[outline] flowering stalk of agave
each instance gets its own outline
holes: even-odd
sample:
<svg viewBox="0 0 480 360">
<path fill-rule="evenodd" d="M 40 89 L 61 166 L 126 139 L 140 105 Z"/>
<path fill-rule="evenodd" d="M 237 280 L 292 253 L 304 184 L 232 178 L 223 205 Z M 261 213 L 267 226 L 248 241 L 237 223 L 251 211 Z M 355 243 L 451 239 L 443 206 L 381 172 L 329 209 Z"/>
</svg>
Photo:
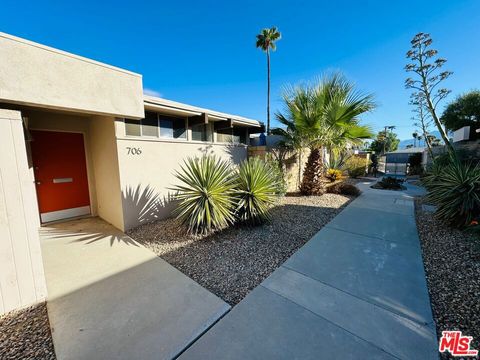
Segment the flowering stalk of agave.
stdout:
<svg viewBox="0 0 480 360">
<path fill-rule="evenodd" d="M 218 159 L 214 156 L 204 156 L 200 158 L 187 158 L 182 166 L 180 171 L 175 172 L 175 177 L 183 183 L 171 189 L 176 191 L 175 199 L 179 202 L 174 212 L 178 218 L 187 226 L 190 233 L 204 235 L 226 227 L 235 221 L 233 196 L 234 186 L 234 180 L 231 175 L 232 170 L 228 162 L 223 160 Z"/>
<path fill-rule="evenodd" d="M 236 208 L 236 215 L 239 221 L 249 223 L 253 225 L 257 225 L 269 220 L 270 216 L 269 212 L 275 203 L 278 197 L 278 180 L 273 170 L 264 162 L 258 158 L 251 158 L 241 163 L 239 167 L 235 186 L 237 207 Z"/>
</svg>

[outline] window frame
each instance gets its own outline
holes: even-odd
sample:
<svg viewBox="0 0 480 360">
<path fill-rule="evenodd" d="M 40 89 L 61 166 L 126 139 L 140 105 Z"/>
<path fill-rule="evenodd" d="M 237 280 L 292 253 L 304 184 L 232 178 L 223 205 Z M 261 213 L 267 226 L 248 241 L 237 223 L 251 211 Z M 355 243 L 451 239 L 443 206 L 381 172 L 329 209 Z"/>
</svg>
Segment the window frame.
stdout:
<svg viewBox="0 0 480 360">
<path fill-rule="evenodd" d="M 133 139 L 141 139 L 161 141 L 166 141 L 170 142 L 175 141 L 182 142 L 189 141 L 188 126 L 188 121 L 187 117 L 175 116 L 168 114 L 164 114 L 152 111 L 149 112 L 156 114 L 157 122 L 157 136 L 147 135 L 143 134 L 143 121 L 145 118 L 137 120 L 127 118 L 123 118 L 124 128 L 125 133 L 124 134 L 125 137 Z M 172 125 L 173 137 L 162 137 L 161 131 L 160 120 L 161 116 L 172 119 Z M 127 134 L 127 121 L 132 121 L 132 120 L 137 122 L 140 130 L 140 135 L 135 135 Z M 183 137 L 175 137 L 175 129 L 173 125 L 173 121 L 183 121 L 183 126 L 185 130 Z"/>
<path fill-rule="evenodd" d="M 214 131 L 216 132 L 216 143 L 222 144 L 239 145 L 248 146 L 248 135 L 247 133 L 248 127 L 238 126 L 234 126 L 229 130 L 231 130 L 231 134 L 224 134 L 220 132 L 221 130 Z M 232 140 L 233 141 L 219 141 L 218 138 L 219 133 L 221 135 L 229 135 Z M 241 142 L 242 135 L 234 135 L 235 129 L 239 129 L 243 130 L 244 134 L 244 138 L 245 142 Z M 240 139 L 239 143 L 234 141 L 235 136 L 238 136 Z"/>
<path fill-rule="evenodd" d="M 190 141 L 197 143 L 215 143 L 215 134 L 216 132 L 214 128 L 213 123 L 206 123 L 208 124 L 203 124 L 189 125 L 190 135 Z M 205 140 L 199 140 L 193 139 L 193 131 L 194 127 L 200 127 L 198 126 L 203 126 L 204 128 Z M 210 138 L 209 140 L 209 136 L 210 134 Z"/>
</svg>

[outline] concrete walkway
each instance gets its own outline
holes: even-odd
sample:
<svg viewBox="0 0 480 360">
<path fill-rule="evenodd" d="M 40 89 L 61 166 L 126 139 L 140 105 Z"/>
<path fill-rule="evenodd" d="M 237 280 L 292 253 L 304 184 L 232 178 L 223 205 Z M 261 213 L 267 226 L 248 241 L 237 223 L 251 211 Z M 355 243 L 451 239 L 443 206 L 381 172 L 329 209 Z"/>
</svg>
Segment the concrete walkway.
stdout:
<svg viewBox="0 0 480 360">
<path fill-rule="evenodd" d="M 47 305 L 57 359 L 171 359 L 197 338 L 210 326 L 229 310 L 229 305 L 206 290 L 129 237 L 98 218 L 88 218 L 54 225 L 41 229 L 42 247 L 48 291 Z"/>
<path fill-rule="evenodd" d="M 410 193 L 420 193 L 420 189 L 411 186 L 404 192 L 373 190 L 366 183 L 360 185 L 363 193 L 221 320 L 181 355 L 181 359 L 406 359 L 438 359 L 437 344 L 414 215 L 414 205 Z"/>
</svg>

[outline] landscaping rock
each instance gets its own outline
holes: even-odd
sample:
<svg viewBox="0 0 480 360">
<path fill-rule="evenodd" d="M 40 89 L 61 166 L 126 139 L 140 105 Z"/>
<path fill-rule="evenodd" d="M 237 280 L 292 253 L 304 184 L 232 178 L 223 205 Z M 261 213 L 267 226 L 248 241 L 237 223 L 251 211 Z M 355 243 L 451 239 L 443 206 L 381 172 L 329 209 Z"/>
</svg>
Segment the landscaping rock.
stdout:
<svg viewBox="0 0 480 360">
<path fill-rule="evenodd" d="M 235 305 L 303 245 L 339 212 L 353 197 L 331 194 L 326 195 L 309 197 L 299 196 L 282 198 L 278 206 L 272 210 L 272 219 L 270 223 L 255 227 L 241 226 L 233 227 L 203 238 L 188 235 L 180 222 L 174 219 L 163 220 L 141 226 L 128 232 L 129 236 L 142 243 L 171 264 L 203 286 L 230 304 Z"/>
<path fill-rule="evenodd" d="M 0 317 L 0 359 L 4 360 L 11 359 L 56 359 L 48 318 L 47 311 L 45 302 L 27 308 L 5 314 Z"/>
<path fill-rule="evenodd" d="M 422 245 L 424 263 L 434 317 L 436 322 L 437 336 L 441 337 L 441 332 L 447 330 L 461 330 L 464 335 L 473 336 L 472 348 L 480 350 L 480 240 L 476 235 L 451 228 L 435 218 L 433 213 L 424 210 L 421 201 L 416 202 L 416 217 L 418 230 Z M 442 358 L 446 359 L 451 357 L 445 354 Z"/>
</svg>

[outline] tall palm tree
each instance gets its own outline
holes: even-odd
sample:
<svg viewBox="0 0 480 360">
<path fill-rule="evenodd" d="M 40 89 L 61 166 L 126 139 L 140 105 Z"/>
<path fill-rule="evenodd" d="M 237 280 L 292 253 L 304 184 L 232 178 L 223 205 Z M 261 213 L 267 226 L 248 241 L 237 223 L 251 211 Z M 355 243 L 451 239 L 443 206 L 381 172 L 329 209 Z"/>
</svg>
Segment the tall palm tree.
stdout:
<svg viewBox="0 0 480 360">
<path fill-rule="evenodd" d="M 270 50 L 274 51 L 276 50 L 276 46 L 275 42 L 281 39 L 281 34 L 276 27 L 269 28 L 271 29 L 266 28 L 261 31 L 256 37 L 256 47 L 261 49 L 266 52 L 267 58 L 267 80 L 268 84 L 267 97 L 267 134 L 270 134 Z"/>
<path fill-rule="evenodd" d="M 365 95 L 356 91 L 353 84 L 340 74 L 332 74 L 317 80 L 313 84 L 286 88 L 283 97 L 285 105 L 284 113 L 277 113 L 277 118 L 282 124 L 290 123 L 290 132 L 296 132 L 297 143 L 309 147 L 310 151 L 300 188 L 301 192 L 306 195 L 318 195 L 323 193 L 325 188 L 322 179 L 324 168 L 324 149 L 345 148 L 351 145 L 359 145 L 364 139 L 371 138 L 373 134 L 368 126 L 361 126 L 359 116 L 364 113 L 373 110 L 375 106 L 372 95 Z"/>
</svg>

